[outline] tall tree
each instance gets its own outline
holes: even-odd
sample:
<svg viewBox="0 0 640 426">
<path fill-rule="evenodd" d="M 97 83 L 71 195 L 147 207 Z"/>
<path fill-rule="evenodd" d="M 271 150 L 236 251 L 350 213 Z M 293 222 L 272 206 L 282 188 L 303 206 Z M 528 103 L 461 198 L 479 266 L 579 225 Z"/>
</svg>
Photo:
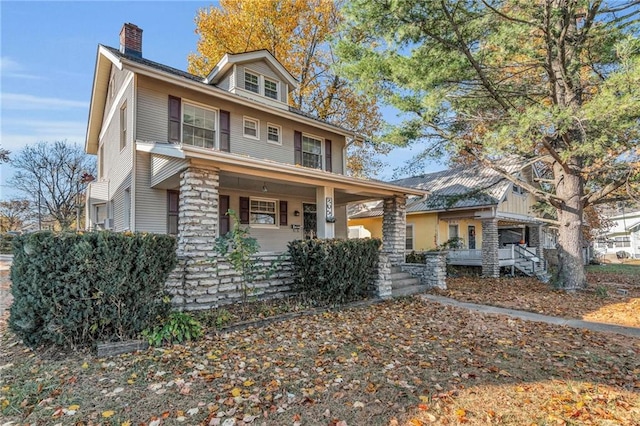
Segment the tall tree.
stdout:
<svg viewBox="0 0 640 426">
<path fill-rule="evenodd" d="M 29 200 L 19 199 L 11 199 L 13 200 L 0 201 L 0 232 L 17 231 L 22 227 L 24 223 L 30 216 L 31 212 L 31 208 Z"/>
<path fill-rule="evenodd" d="M 95 174 L 95 161 L 85 153 L 81 146 L 68 144 L 65 140 L 52 143 L 41 142 L 35 145 L 27 146 L 12 157 L 11 165 L 18 170 L 10 182 L 16 188 L 32 199 L 32 204 L 38 210 L 43 209 L 45 214 L 53 218 L 61 229 L 70 229 L 76 219 L 77 209 L 82 209 L 81 199 L 87 185 L 86 174 Z M 40 219 L 43 211 L 37 211 L 37 215 Z"/>
<path fill-rule="evenodd" d="M 348 81 L 336 75 L 332 68 L 336 60 L 329 42 L 341 22 L 340 3 L 330 0 L 221 0 L 219 6 L 199 10 L 196 17 L 196 32 L 200 37 L 197 46 L 197 53 L 189 56 L 189 72 L 206 76 L 225 53 L 239 53 L 261 49 L 268 49 L 299 82 L 299 87 L 290 98 L 292 106 L 321 119 L 352 130 L 369 138 L 380 128 L 381 116 L 376 101 L 365 97 L 355 91 Z M 387 153 L 386 147 L 380 145 L 374 146 L 369 142 L 354 141 L 350 146 L 348 166 L 351 173 L 357 176 L 374 175 L 380 164 L 375 159 L 374 152 Z"/>
<path fill-rule="evenodd" d="M 560 282 L 567 290 L 586 286 L 582 250 L 583 211 L 586 207 L 627 196 L 639 180 L 638 121 L 640 114 L 640 44 L 636 26 L 639 10 L 637 1 L 562 0 L 389 0 L 376 2 L 354 0 L 347 6 L 348 31 L 351 35 L 339 47 L 339 53 L 346 62 L 342 70 L 371 95 L 379 96 L 405 113 L 406 120 L 389 133 L 389 138 L 399 143 L 421 142 L 425 144 L 424 155 L 444 149 L 458 157 L 470 156 L 514 179 L 493 161 L 507 154 L 518 154 L 536 167 L 540 175 L 539 185 L 525 185 L 527 189 L 555 209 L 559 234 Z"/>
</svg>

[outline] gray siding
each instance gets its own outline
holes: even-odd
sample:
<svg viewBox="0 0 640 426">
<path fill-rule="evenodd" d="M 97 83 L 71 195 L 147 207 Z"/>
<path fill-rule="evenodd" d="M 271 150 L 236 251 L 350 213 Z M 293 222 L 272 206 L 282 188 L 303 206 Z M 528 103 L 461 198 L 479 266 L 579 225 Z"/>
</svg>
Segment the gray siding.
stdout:
<svg viewBox="0 0 640 426">
<path fill-rule="evenodd" d="M 154 189 L 150 187 L 151 165 L 151 154 L 137 151 L 136 158 L 136 179 L 135 194 L 131 194 L 135 199 L 135 231 L 141 232 L 162 233 L 167 233 L 167 192 L 163 189 Z"/>
<path fill-rule="evenodd" d="M 109 206 L 108 217 L 113 220 L 113 230 L 122 231 L 125 227 L 124 190 L 131 187 L 131 177 L 133 161 L 133 128 L 134 116 L 133 111 L 134 87 L 133 79 L 124 90 L 124 96 L 118 100 L 117 95 L 121 91 L 121 86 L 130 73 L 121 71 L 113 67 L 112 71 L 116 77 L 114 89 L 114 96 L 109 98 L 107 102 L 110 106 L 104 111 L 103 124 L 104 133 L 98 144 L 104 147 L 104 158 L 99 158 L 103 163 L 103 174 L 100 180 L 107 183 L 102 187 L 108 189 L 105 198 Z M 126 142 L 124 148 L 120 150 L 121 109 L 126 103 L 127 125 Z M 90 222 L 94 221 L 93 216 L 96 212 L 90 209 Z"/>
<path fill-rule="evenodd" d="M 160 184 L 166 180 L 179 173 L 187 167 L 189 163 L 188 160 L 168 157 L 156 154 L 151 154 L 151 177 L 150 184 L 152 188 Z"/>
<path fill-rule="evenodd" d="M 221 89 L 229 91 L 231 88 L 231 79 L 233 75 L 233 71 L 229 71 L 217 84 L 217 87 L 221 88 Z"/>
<path fill-rule="evenodd" d="M 266 196 L 261 193 L 236 192 L 230 193 L 221 188 L 220 195 L 230 195 L 230 208 L 239 213 L 239 197 L 251 197 L 273 199 L 279 201 L 288 201 L 288 225 L 277 228 L 270 228 L 250 227 L 250 235 L 258 240 L 261 252 L 281 252 L 286 251 L 288 242 L 295 240 L 302 239 L 303 235 L 302 229 L 295 231 L 292 228 L 292 224 L 303 226 L 303 218 L 302 214 L 297 217 L 293 215 L 295 210 L 302 212 L 302 203 L 315 203 L 315 199 L 302 199 L 289 195 L 270 194 Z"/>
<path fill-rule="evenodd" d="M 138 119 L 136 131 L 139 140 L 167 142 L 168 116 L 168 94 L 179 97 L 185 101 L 189 101 L 205 105 L 212 108 L 226 110 L 231 113 L 231 153 L 290 164 L 294 164 L 294 147 L 293 143 L 294 131 L 299 131 L 332 140 L 332 169 L 334 173 L 344 174 L 342 157 L 345 138 L 340 135 L 284 119 L 278 115 L 266 113 L 258 107 L 250 108 L 213 98 L 209 96 L 180 87 L 172 86 L 140 76 L 138 88 L 138 101 L 137 105 Z M 244 115 L 260 120 L 260 140 L 251 139 L 243 137 L 243 119 Z M 282 126 L 282 146 L 267 142 L 267 122 Z"/>
</svg>

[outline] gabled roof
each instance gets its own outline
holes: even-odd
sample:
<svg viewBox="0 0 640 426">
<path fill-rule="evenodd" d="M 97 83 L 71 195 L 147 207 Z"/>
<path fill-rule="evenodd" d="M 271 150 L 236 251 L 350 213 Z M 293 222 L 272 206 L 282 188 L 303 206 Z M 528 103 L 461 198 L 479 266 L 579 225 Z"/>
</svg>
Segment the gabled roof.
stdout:
<svg viewBox="0 0 640 426">
<path fill-rule="evenodd" d="M 391 181 L 391 184 L 428 191 L 428 195 L 422 198 L 415 198 L 408 201 L 406 211 L 408 213 L 428 212 L 492 206 L 498 205 L 505 197 L 512 184 L 495 170 L 479 165 L 473 166 L 462 166 L 437 172 Z M 360 218 L 382 216 L 383 205 L 379 203 L 349 217 L 354 218 Z M 517 162 L 508 162 L 500 165 L 511 173 L 516 173 L 521 168 Z"/>
<path fill-rule="evenodd" d="M 202 77 L 137 56 L 123 54 L 119 49 L 102 45 L 98 45 L 90 105 L 87 132 L 85 144 L 85 152 L 96 155 L 98 148 L 98 141 L 105 110 L 111 67 L 113 65 L 120 69 L 126 66 L 133 71 L 176 84 L 182 85 L 233 102 L 264 110 L 297 121 L 337 133 L 346 137 L 360 139 L 355 132 L 319 119 L 290 106 L 286 109 L 275 108 L 266 104 L 260 104 L 256 101 L 235 94 L 211 84 L 207 84 Z M 257 51 L 263 55 L 272 56 L 266 51 Z"/>
<path fill-rule="evenodd" d="M 215 84 L 231 69 L 234 64 L 240 64 L 262 60 L 266 61 L 269 65 L 280 77 L 280 78 L 288 83 L 290 91 L 297 88 L 298 82 L 278 60 L 266 49 L 234 54 L 226 53 L 203 81 L 208 84 Z"/>
</svg>

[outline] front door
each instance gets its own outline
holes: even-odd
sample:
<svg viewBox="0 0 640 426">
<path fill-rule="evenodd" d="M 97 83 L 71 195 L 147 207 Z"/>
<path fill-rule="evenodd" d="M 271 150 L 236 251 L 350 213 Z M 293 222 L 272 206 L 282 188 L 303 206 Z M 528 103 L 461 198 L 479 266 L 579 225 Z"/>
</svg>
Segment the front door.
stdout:
<svg viewBox="0 0 640 426">
<path fill-rule="evenodd" d="M 311 204 L 303 203 L 303 223 L 304 239 L 311 239 L 316 238 L 317 234 L 317 215 L 316 204 Z"/>
<path fill-rule="evenodd" d="M 468 248 L 471 250 L 476 249 L 476 237 L 475 226 L 473 225 L 469 225 L 468 228 Z"/>
</svg>

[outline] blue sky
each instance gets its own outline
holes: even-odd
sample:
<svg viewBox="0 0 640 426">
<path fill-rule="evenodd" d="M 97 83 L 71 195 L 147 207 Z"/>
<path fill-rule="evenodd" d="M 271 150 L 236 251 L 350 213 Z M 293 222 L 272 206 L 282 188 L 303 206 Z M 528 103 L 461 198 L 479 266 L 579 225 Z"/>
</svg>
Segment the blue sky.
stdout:
<svg viewBox="0 0 640 426">
<path fill-rule="evenodd" d="M 15 153 L 26 145 L 44 141 L 66 140 L 84 146 L 88 112 L 97 47 L 99 43 L 115 47 L 119 47 L 119 32 L 124 22 L 131 22 L 143 29 L 143 57 L 186 71 L 188 53 L 195 52 L 197 40 L 194 19 L 198 9 L 209 7 L 213 2 L 189 1 L 43 1 L 0 1 L 0 146 Z M 0 199 L 19 197 L 6 183 L 15 171 L 8 165 L 4 164 L 0 166 Z M 380 173 L 378 178 L 391 179 L 392 169 L 411 155 L 410 150 L 396 150 L 385 160 L 392 165 L 388 172 Z M 395 120 L 391 113 L 386 119 Z"/>
</svg>

